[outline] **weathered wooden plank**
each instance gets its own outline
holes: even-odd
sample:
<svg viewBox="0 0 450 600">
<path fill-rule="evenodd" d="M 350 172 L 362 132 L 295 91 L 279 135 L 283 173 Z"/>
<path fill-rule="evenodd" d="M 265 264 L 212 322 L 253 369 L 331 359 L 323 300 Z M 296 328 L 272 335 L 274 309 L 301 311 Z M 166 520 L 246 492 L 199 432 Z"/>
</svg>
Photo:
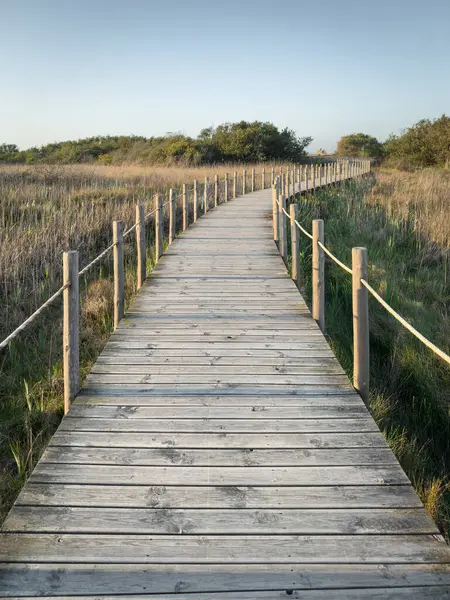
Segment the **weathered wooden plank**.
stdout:
<svg viewBox="0 0 450 600">
<path fill-rule="evenodd" d="M 298 487 L 292 485 L 280 487 L 273 486 L 144 486 L 98 485 L 47 483 L 37 483 L 31 482 L 21 491 L 16 505 L 78 506 L 97 507 L 125 507 L 142 508 L 149 507 L 172 508 L 301 508 L 305 509 L 320 508 L 324 509 L 353 508 L 417 508 L 423 506 L 410 485 L 386 485 L 380 484 L 372 486 L 329 486 L 319 485 Z"/>
<path fill-rule="evenodd" d="M 69 507 L 19 506 L 7 517 L 2 531 L 11 532 L 83 533 L 102 534 L 108 533 L 121 534 L 155 534 L 210 535 L 226 534 L 231 535 L 281 534 L 298 535 L 329 535 L 418 534 L 439 534 L 437 527 L 423 508 L 407 509 L 309 509 L 209 509 L 182 509 L 156 508 L 134 509 Z"/>
<path fill-rule="evenodd" d="M 448 599 L 450 592 L 450 586 L 419 586 L 413 587 L 406 587 L 395 589 L 388 587 L 376 589 L 341 589 L 332 591 L 335 600 L 359 600 L 363 599 L 380 600 L 400 600 L 408 598 L 413 600 Z M 320 590 L 309 590 L 306 597 L 301 591 L 295 591 L 291 588 L 266 591 L 236 592 L 232 586 L 227 592 L 197 592 L 195 598 L 201 600 L 230 599 L 230 594 L 239 593 L 239 600 L 274 600 L 285 599 L 286 595 L 298 598 L 317 600 L 328 600 L 331 592 Z M 152 593 L 140 596 L 140 600 L 147 598 L 157 598 L 161 600 L 192 600 L 192 594 L 184 594 L 177 591 L 173 594 L 160 594 L 156 595 Z M 117 596 L 107 596 L 96 593 L 95 598 L 91 595 L 63 596 L 51 596 L 56 600 L 115 600 Z M 136 595 L 121 595 L 121 600 L 136 600 Z M 45 600 L 43 596 L 33 596 L 34 600 Z"/>
<path fill-rule="evenodd" d="M 286 406 L 267 406 L 263 405 L 255 406 L 250 405 L 234 406 L 204 406 L 194 405 L 175 407 L 162 406 L 142 407 L 100 405 L 76 404 L 72 405 L 68 417 L 120 419 L 130 420 L 141 419 L 196 419 L 200 418 L 261 420 L 269 418 L 286 419 L 349 418 L 357 416 L 367 416 L 367 410 L 362 403 L 351 405 L 344 404 L 336 406 Z"/>
<path fill-rule="evenodd" d="M 322 598 L 314 594 L 319 593 L 328 600 L 341 593 L 338 588 L 345 587 L 341 598 L 353 600 L 360 597 L 374 598 L 380 590 L 379 599 L 401 598 L 427 598 L 419 594 L 429 586 L 441 586 L 440 590 L 434 589 L 434 593 L 446 593 L 450 584 L 450 566 L 443 564 L 369 564 L 337 565 L 329 566 L 321 564 L 278 564 L 275 570 L 272 565 L 255 564 L 213 565 L 155 565 L 121 564 L 120 568 L 112 564 L 82 564 L 34 563 L 26 565 L 17 564 L 0 564 L 0 594 L 16 595 L 22 597 L 32 596 L 40 600 L 50 595 L 55 598 L 55 583 L 65 592 L 64 600 L 82 599 L 84 593 L 86 598 L 106 599 L 105 595 L 142 594 L 139 598 L 152 597 L 151 594 L 174 594 L 173 599 L 196 598 L 204 590 L 209 590 L 210 598 L 215 598 L 224 591 L 223 597 L 237 600 L 236 593 L 275 590 L 266 593 L 266 598 L 277 598 L 276 593 L 280 590 L 279 598 Z M 307 595 L 298 596 L 294 590 L 305 591 Z M 36 589 L 46 596 L 35 596 Z M 441 594 L 430 598 L 441 598 L 446 596 Z"/>
<path fill-rule="evenodd" d="M 195 467 L 178 466 L 160 467 L 134 466 L 59 464 L 41 462 L 37 465 L 31 477 L 33 482 L 140 485 L 174 485 L 233 486 L 248 485 L 252 486 L 277 485 L 353 485 L 404 484 L 410 482 L 399 465 L 310 467 L 225 467 L 219 466 Z"/>
<path fill-rule="evenodd" d="M 112 374 L 92 373 L 86 378 L 89 384 L 122 384 L 126 385 L 157 384 L 175 385 L 180 384 L 212 384 L 243 385 L 276 385 L 280 386 L 317 385 L 333 385 L 349 387 L 347 375 L 336 373 L 290 375 L 279 373 L 273 375 L 245 374 L 209 374 L 208 370 L 199 370 L 195 375 L 183 374 L 179 375 L 173 374 L 136 374 L 130 373 Z"/>
<path fill-rule="evenodd" d="M 119 447 L 152 448 L 177 447 L 182 448 L 276 448 L 333 448 L 376 447 L 385 446 L 385 441 L 379 432 L 355 433 L 317 433 L 311 434 L 279 433 L 247 433 L 235 434 L 226 432 L 218 433 L 156 433 L 96 432 L 95 437 L 91 431 L 76 431 L 66 432 L 59 429 L 51 439 L 50 444 L 61 446 Z"/>
<path fill-rule="evenodd" d="M 395 458 L 388 447 L 373 448 L 317 449 L 310 450 L 300 449 L 268 449 L 264 450 L 252 449 L 186 449 L 168 448 L 156 449 L 122 448 L 94 448 L 49 446 L 44 453 L 41 462 L 56 463 L 87 464 L 143 465 L 152 466 L 176 465 L 197 466 L 275 466 L 360 465 L 373 465 L 396 464 Z"/>
<path fill-rule="evenodd" d="M 236 433 L 257 433 L 274 432 L 293 433 L 374 432 L 378 432 L 377 426 L 370 416 L 352 418 L 292 419 L 261 419 L 257 420 L 237 419 L 214 419 L 210 418 L 188 419 L 112 419 L 104 419 L 100 418 L 88 419 L 74 417 L 63 419 L 58 431 L 127 432 L 137 432 L 149 433 L 166 432 L 221 433 L 225 434 Z"/>
<path fill-rule="evenodd" d="M 37 556 L 44 562 L 88 562 L 157 564 L 162 563 L 220 563 L 233 564 L 245 562 L 249 564 L 265 562 L 269 564 L 325 562 L 330 564 L 369 563 L 402 564 L 448 562 L 448 549 L 442 537 L 435 535 L 347 535 L 343 536 L 329 535 L 308 536 L 292 535 L 213 536 L 147 535 L 61 534 L 1 533 L 0 538 L 0 560 L 4 562 L 33 562 Z"/>
<path fill-rule="evenodd" d="M 122 406 L 193 406 L 243 406 L 289 407 L 294 406 L 298 407 L 341 406 L 362 406 L 362 401 L 357 394 L 344 393 L 340 395 L 334 395 L 330 394 L 322 396 L 317 394 L 305 394 L 301 396 L 296 394 L 282 395 L 278 396 L 275 392 L 269 395 L 223 395 L 219 394 L 213 395 L 204 394 L 195 396 L 178 394 L 174 395 L 140 395 L 136 396 L 123 394 L 112 395 L 100 394 L 91 394 L 84 392 L 77 396 L 72 406 L 77 406 L 82 404 L 95 405 Z"/>
</svg>

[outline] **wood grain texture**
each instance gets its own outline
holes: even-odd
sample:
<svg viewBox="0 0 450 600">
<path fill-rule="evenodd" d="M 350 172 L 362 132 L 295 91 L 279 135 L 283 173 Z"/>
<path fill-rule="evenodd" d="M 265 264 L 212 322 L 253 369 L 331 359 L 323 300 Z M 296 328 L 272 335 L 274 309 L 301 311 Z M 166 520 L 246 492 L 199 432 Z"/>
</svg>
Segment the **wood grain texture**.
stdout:
<svg viewBox="0 0 450 600">
<path fill-rule="evenodd" d="M 217 183 L 213 197 L 198 210 L 204 187 L 194 193 L 196 224 L 187 229 L 188 189 L 183 189 L 183 234 L 173 241 L 143 285 L 127 316 L 121 320 L 4 523 L 0 548 L 0 598 L 128 599 L 309 598 L 357 599 L 446 598 L 450 592 L 450 553 L 364 404 L 354 390 L 286 270 L 273 241 L 271 188 L 214 207 Z M 317 185 L 321 177 L 301 183 L 303 191 Z M 236 194 L 240 193 L 243 179 L 236 180 Z"/>
</svg>

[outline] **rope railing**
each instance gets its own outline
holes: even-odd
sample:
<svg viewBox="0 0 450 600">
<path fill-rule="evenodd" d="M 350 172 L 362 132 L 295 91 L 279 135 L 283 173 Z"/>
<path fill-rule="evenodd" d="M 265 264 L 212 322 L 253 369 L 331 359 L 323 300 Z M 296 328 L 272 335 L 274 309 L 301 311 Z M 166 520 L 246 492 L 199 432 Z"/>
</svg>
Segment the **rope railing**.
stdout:
<svg viewBox="0 0 450 600">
<path fill-rule="evenodd" d="M 368 405 L 369 398 L 369 315 L 368 292 L 373 296 L 396 320 L 427 347 L 448 364 L 450 364 L 450 356 L 434 344 L 416 329 L 389 305 L 374 289 L 367 281 L 367 250 L 363 248 L 352 248 L 352 269 L 344 263 L 327 248 L 324 242 L 324 222 L 320 219 L 313 220 L 313 231 L 311 235 L 295 218 L 295 209 L 289 214 L 285 207 L 286 195 L 290 195 L 290 188 L 286 181 L 286 173 L 277 178 L 274 187 L 273 198 L 274 240 L 278 242 L 280 252 L 287 265 L 286 216 L 312 243 L 312 313 L 324 333 L 325 331 L 325 279 L 324 260 L 325 254 L 339 267 L 352 277 L 352 285 L 354 356 L 354 386 Z M 338 176 L 340 180 L 361 176 L 370 172 L 370 161 L 357 161 L 353 163 L 345 161 L 340 165 Z M 300 249 L 298 237 L 291 229 L 291 268 L 292 278 L 300 285 L 299 279 Z M 320 177 L 315 177 L 317 170 L 313 167 L 312 178 L 313 185 L 319 180 L 325 186 L 334 183 L 329 168 L 319 169 Z M 305 189 L 306 194 L 311 190 Z"/>
<path fill-rule="evenodd" d="M 310 239 L 312 240 L 313 238 L 313 236 L 305 229 L 299 224 L 297 220 L 295 220 L 295 223 L 299 230 L 306 236 Z"/>
<path fill-rule="evenodd" d="M 124 312 L 124 240 L 131 232 L 136 231 L 138 273 L 137 280 L 137 289 L 141 287 L 146 277 L 146 246 L 145 235 L 146 221 L 154 215 L 156 262 L 163 253 L 163 222 L 164 208 L 171 205 L 169 213 L 169 245 L 176 236 L 176 216 L 177 200 L 182 200 L 183 224 L 183 232 L 192 220 L 189 211 L 189 204 L 194 203 L 194 223 L 201 210 L 205 213 L 219 204 L 243 194 L 255 191 L 260 180 L 260 190 L 266 189 L 266 181 L 269 177 L 269 185 L 274 185 L 276 180 L 275 166 L 270 171 L 262 170 L 261 177 L 257 177 L 254 169 L 248 172 L 245 168 L 241 177 L 237 171 L 220 178 L 217 174 L 214 179 L 205 178 L 204 184 L 196 180 L 193 185 L 183 185 L 181 192 L 177 196 L 173 187 L 168 201 L 163 203 L 160 194 L 155 195 L 157 206 L 145 215 L 142 203 L 137 205 L 137 218 L 135 223 L 123 232 L 122 221 L 114 221 L 113 226 L 114 241 L 82 269 L 78 272 L 78 252 L 64 252 L 64 284 L 19 326 L 0 343 L 0 350 L 5 348 L 22 332 L 44 312 L 46 308 L 64 294 L 63 349 L 65 386 L 64 393 L 65 413 L 79 390 L 78 332 L 79 324 L 79 278 L 85 274 L 112 250 L 114 250 L 114 323 L 116 327 Z M 284 172 L 280 166 L 280 176 L 286 182 L 287 190 L 301 190 L 302 170 L 291 166 Z M 344 179 L 357 175 L 347 168 L 344 172 Z M 309 237 L 313 237 L 295 221 L 298 228 Z M 314 187 L 318 179 L 312 181 L 311 191 Z M 283 206 L 283 215 L 290 216 Z M 305 167 L 304 174 L 307 182 L 307 171 Z M 281 206 L 277 199 L 277 206 Z"/>
<path fill-rule="evenodd" d="M 13 340 L 29 325 L 49 306 L 68 288 L 71 284 L 66 284 L 58 289 L 53 295 L 49 298 L 33 313 L 20 325 L 0 343 L 0 349 L 7 347 L 9 343 Z"/>
<path fill-rule="evenodd" d="M 79 270 L 78 274 L 79 277 L 83 275 L 92 267 L 98 262 L 116 246 L 118 242 L 114 243 L 109 246 L 98 255 L 88 264 L 80 271 Z"/>
<path fill-rule="evenodd" d="M 350 268 L 342 262 L 333 254 L 331 252 L 323 243 L 319 241 L 318 245 L 327 255 L 331 259 L 340 267 L 345 271 L 351 275 L 353 274 L 352 269 Z"/>
<path fill-rule="evenodd" d="M 444 352 L 429 340 L 416 329 L 398 313 L 383 299 L 365 279 L 361 279 L 362 284 L 371 294 L 387 311 L 390 314 L 427 347 L 447 363 L 450 364 L 450 356 Z"/>
</svg>

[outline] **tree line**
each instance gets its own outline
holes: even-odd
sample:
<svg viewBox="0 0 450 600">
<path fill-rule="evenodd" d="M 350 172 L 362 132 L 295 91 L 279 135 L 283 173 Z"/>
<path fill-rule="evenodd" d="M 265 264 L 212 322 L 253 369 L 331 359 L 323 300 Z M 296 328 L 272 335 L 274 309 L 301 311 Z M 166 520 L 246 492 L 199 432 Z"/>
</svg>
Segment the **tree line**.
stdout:
<svg viewBox="0 0 450 600">
<path fill-rule="evenodd" d="M 235 123 L 227 123 L 214 127 L 203 129 L 196 138 L 177 133 L 170 133 L 164 136 L 146 138 L 141 136 L 101 136 L 49 144 L 20 151 L 15 144 L 0 144 L 0 162 L 31 164 L 35 163 L 62 164 L 98 162 L 102 164 L 132 162 L 167 165 L 175 164 L 196 165 L 226 162 L 236 162 L 251 163 L 271 161 L 287 161 L 298 162 L 306 157 L 305 148 L 312 142 L 312 137 L 298 137 L 294 131 L 286 128 L 280 130 L 271 123 L 257 121 L 253 122 L 242 121 Z"/>
<path fill-rule="evenodd" d="M 423 119 L 410 127 L 406 128 L 399 136 L 391 134 L 384 143 L 379 142 L 375 137 L 361 133 L 344 136 L 339 140 L 337 147 L 337 154 L 342 156 L 357 157 L 369 157 L 382 159 L 389 165 L 404 169 L 411 169 L 432 166 L 443 166 L 448 167 L 450 163 L 450 117 L 443 115 L 436 119 Z"/>
</svg>

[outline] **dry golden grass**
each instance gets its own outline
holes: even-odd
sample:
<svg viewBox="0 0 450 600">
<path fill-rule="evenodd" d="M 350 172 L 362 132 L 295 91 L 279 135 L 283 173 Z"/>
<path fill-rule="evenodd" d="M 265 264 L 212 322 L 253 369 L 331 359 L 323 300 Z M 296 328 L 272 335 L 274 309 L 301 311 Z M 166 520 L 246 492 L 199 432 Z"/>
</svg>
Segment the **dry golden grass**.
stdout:
<svg viewBox="0 0 450 600">
<path fill-rule="evenodd" d="M 381 169 L 378 174 L 376 184 L 367 196 L 367 200 L 384 207 L 391 216 L 396 217 L 408 222 L 413 219 L 415 232 L 423 238 L 446 247 L 450 246 L 450 170 L 426 169 L 415 172 L 407 172 Z"/>
</svg>

